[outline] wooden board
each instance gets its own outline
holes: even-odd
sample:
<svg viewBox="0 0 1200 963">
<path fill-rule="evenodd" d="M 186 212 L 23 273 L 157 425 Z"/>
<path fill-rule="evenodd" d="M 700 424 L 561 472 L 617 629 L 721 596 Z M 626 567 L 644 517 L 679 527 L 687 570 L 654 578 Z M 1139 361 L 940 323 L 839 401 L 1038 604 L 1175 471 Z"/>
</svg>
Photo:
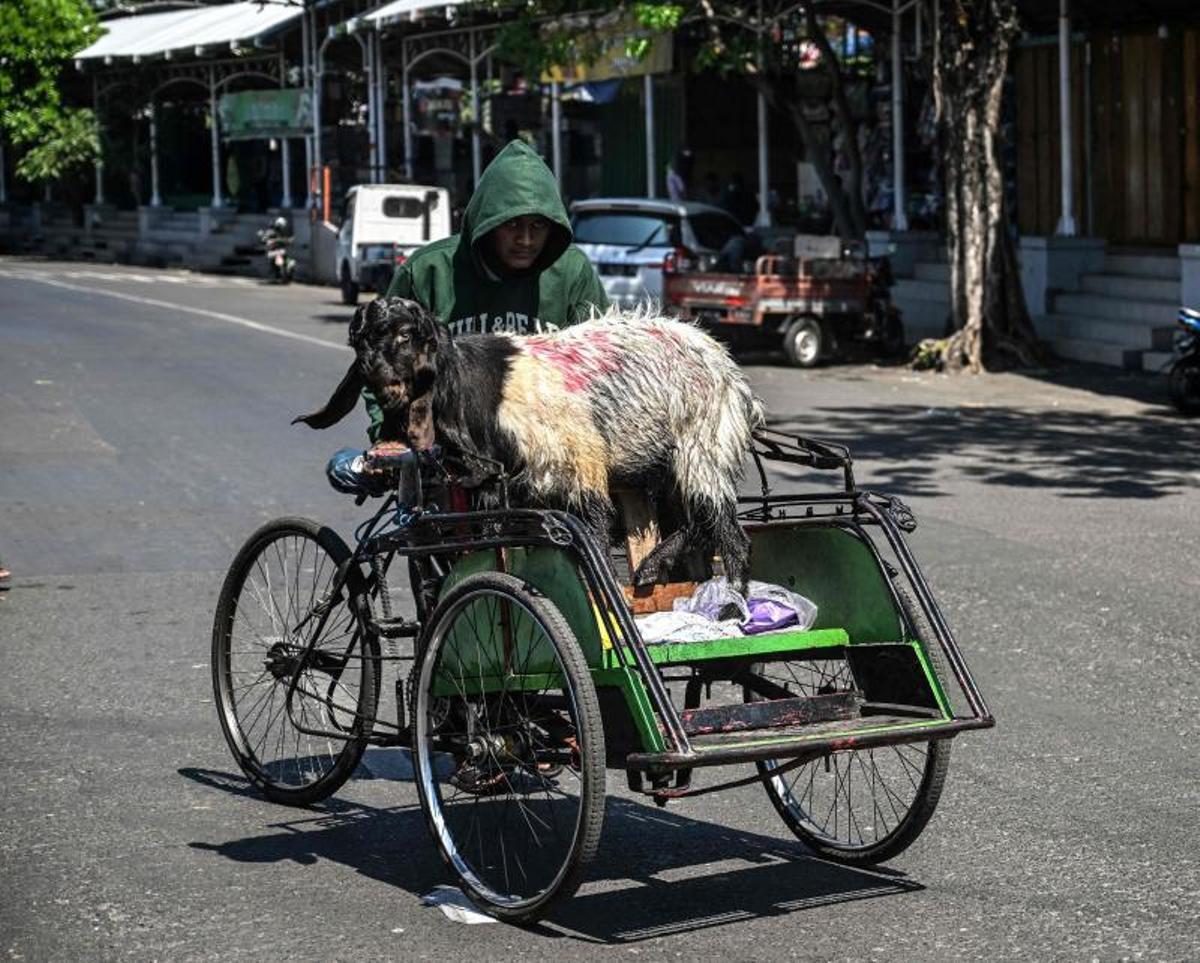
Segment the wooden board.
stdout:
<svg viewBox="0 0 1200 963">
<path fill-rule="evenodd" d="M 644 615 L 662 611 L 672 611 L 675 599 L 691 597 L 697 586 L 697 582 L 689 581 L 676 583 L 658 584 L 644 588 L 635 588 L 631 586 L 621 586 L 633 615 Z"/>
</svg>

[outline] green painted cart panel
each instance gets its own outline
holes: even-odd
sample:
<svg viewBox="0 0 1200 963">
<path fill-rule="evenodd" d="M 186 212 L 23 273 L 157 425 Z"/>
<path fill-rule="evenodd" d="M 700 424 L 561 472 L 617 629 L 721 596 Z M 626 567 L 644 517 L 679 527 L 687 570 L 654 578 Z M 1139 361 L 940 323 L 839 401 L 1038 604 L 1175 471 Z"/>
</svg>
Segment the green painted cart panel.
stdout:
<svg viewBox="0 0 1200 963">
<path fill-rule="evenodd" d="M 891 591 L 870 547 L 850 531 L 836 527 L 776 525 L 751 531 L 751 578 L 785 586 L 805 596 L 818 605 L 818 614 L 814 629 L 841 628 L 848 634 L 850 643 L 896 641 L 902 639 L 902 623 Z"/>
<path fill-rule="evenodd" d="M 653 662 L 659 665 L 678 665 L 727 658 L 740 658 L 771 655 L 802 650 L 843 646 L 849 642 L 846 632 L 839 628 L 807 631 L 783 632 L 683 643 L 659 643 L 646 646 L 646 650 Z M 609 668 L 617 665 L 615 653 L 608 649 L 605 654 Z"/>
<path fill-rule="evenodd" d="M 505 570 L 530 584 L 554 603 L 570 626 L 590 666 L 595 667 L 602 663 L 602 646 L 595 613 L 577 568 L 568 555 L 560 549 L 545 547 L 505 549 Z M 475 573 L 500 570 L 498 554 L 494 549 L 468 553 L 459 559 L 447 577 L 443 592 Z"/>
</svg>

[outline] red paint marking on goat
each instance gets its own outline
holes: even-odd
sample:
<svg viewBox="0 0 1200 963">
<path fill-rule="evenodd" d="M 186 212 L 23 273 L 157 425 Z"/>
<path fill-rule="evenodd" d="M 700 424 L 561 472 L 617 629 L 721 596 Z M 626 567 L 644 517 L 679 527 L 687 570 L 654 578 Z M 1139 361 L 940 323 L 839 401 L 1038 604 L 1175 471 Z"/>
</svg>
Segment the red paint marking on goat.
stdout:
<svg viewBox="0 0 1200 963">
<path fill-rule="evenodd" d="M 617 346 L 607 333 L 599 332 L 586 342 L 566 342 L 551 336 L 533 336 L 525 338 L 525 345 L 531 356 L 550 365 L 561 374 L 566 390 L 572 392 L 586 391 L 595 380 L 618 369 L 619 365 L 619 352 Z"/>
</svg>

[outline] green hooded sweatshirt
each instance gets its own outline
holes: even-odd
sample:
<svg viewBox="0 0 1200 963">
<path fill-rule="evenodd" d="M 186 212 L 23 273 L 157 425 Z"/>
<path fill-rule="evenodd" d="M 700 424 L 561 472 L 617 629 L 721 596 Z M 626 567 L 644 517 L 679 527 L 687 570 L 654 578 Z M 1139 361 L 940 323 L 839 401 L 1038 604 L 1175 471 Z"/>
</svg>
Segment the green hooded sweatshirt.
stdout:
<svg viewBox="0 0 1200 963">
<path fill-rule="evenodd" d="M 463 216 L 460 234 L 424 246 L 397 270 L 385 295 L 413 299 L 431 311 L 457 335 L 497 331 L 528 334 L 557 329 L 586 319 L 594 308 L 603 311 L 610 305 L 601 283 L 588 258 L 573 245 L 570 223 L 553 175 L 539 155 L 521 141 L 512 141 L 498 154 L 484 172 Z M 540 257 L 527 272 L 503 275 L 489 264 L 481 242 L 489 232 L 507 221 L 523 215 L 540 215 L 551 222 L 550 232 Z M 368 433 L 372 441 L 377 440 L 383 414 L 368 391 L 363 393 L 372 422 Z"/>
</svg>

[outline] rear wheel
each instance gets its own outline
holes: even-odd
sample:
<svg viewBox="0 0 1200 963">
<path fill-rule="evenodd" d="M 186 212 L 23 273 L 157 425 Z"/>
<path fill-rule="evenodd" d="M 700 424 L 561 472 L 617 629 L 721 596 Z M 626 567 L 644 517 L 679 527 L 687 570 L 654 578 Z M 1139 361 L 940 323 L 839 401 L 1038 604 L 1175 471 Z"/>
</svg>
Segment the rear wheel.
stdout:
<svg viewBox="0 0 1200 963">
<path fill-rule="evenodd" d="M 337 533 L 305 518 L 282 518 L 269 523 L 253 534 L 235 557 L 220 593 L 214 624 L 212 658 L 214 694 L 222 730 L 241 770 L 268 798 L 281 803 L 306 806 L 335 792 L 357 767 L 372 728 L 377 696 L 378 639 L 363 633 L 355 611 L 365 587 L 356 572 L 338 596 L 330 596 L 338 567 L 351 553 Z M 320 625 L 320 631 L 288 705 L 287 695 L 293 675 Z M 322 625 L 319 615 L 323 606 L 330 608 Z M 319 730 L 323 735 L 306 734 L 303 729 Z"/>
<path fill-rule="evenodd" d="M 1188 415 L 1200 414 L 1200 357 L 1187 357 L 1175 362 L 1168 375 L 1168 388 L 1172 404 L 1182 413 Z"/>
<path fill-rule="evenodd" d="M 482 573 L 468 577 L 445 594 L 429 620 L 414 693 L 414 741 L 416 778 L 422 806 L 442 856 L 474 903 L 494 916 L 523 923 L 541 917 L 553 901 L 573 894 L 599 843 L 604 809 L 605 750 L 597 697 L 583 653 L 562 615 L 545 597 L 507 573 Z"/>
<path fill-rule="evenodd" d="M 794 320 L 787 327 L 783 340 L 783 350 L 789 362 L 796 367 L 811 368 L 818 364 L 824 354 L 827 340 L 824 328 L 820 320 L 814 317 L 802 317 Z"/>
<path fill-rule="evenodd" d="M 951 747 L 949 740 L 933 741 L 833 752 L 767 780 L 764 785 L 774 807 L 794 834 L 823 857 L 847 864 L 867 865 L 885 861 L 901 853 L 918 837 L 933 814 L 941 794 L 949 764 Z M 756 667 L 757 673 L 801 697 L 845 691 L 856 687 L 849 663 L 843 659 L 833 659 L 769 663 Z M 902 607 L 938 679 L 946 678 L 940 649 L 925 618 L 902 589 L 897 588 Z M 759 773 L 769 774 L 787 761 L 758 762 Z"/>
</svg>

